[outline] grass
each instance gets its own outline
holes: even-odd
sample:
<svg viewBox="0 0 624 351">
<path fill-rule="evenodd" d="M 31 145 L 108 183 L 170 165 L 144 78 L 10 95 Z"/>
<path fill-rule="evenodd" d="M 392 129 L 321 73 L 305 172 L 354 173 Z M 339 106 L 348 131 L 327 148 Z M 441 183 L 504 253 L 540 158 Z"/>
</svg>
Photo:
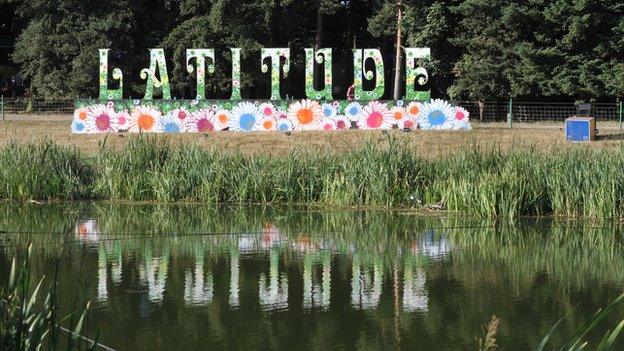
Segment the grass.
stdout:
<svg viewBox="0 0 624 351">
<path fill-rule="evenodd" d="M 624 220 L 624 179 L 619 175 L 624 167 L 624 147 L 605 149 L 580 148 L 556 150 L 531 147 L 511 151 L 475 147 L 433 159 L 424 157 L 397 138 L 387 135 L 381 140 L 370 140 L 351 152 L 343 154 L 295 149 L 283 157 L 266 154 L 246 155 L 241 152 L 202 147 L 196 144 L 173 144 L 170 139 L 151 137 L 132 138 L 120 151 L 103 143 L 95 154 L 84 156 L 74 149 L 49 142 L 20 144 L 12 143 L 0 149 L 0 198 L 9 200 L 96 199 L 127 201 L 183 202 L 220 204 L 227 203 L 301 203 L 338 206 L 355 206 L 421 208 L 437 208 L 479 216 L 513 218 L 524 215 L 547 215 Z"/>
<path fill-rule="evenodd" d="M 450 154 L 475 146 L 493 146 L 506 150 L 534 145 L 562 148 L 576 148 L 580 146 L 564 142 L 562 123 L 545 122 L 515 124 L 513 129 L 508 129 L 505 123 L 473 123 L 474 130 L 467 132 L 448 131 L 444 132 L 416 131 L 405 133 L 397 131 L 388 132 L 426 157 L 436 157 Z M 229 132 L 206 134 L 192 134 L 176 135 L 171 138 L 173 144 L 184 144 L 195 143 L 204 148 L 232 149 L 248 155 L 264 154 L 268 153 L 275 156 L 285 156 L 295 149 L 314 150 L 343 154 L 359 148 L 369 139 L 381 137 L 381 132 L 366 132 L 359 130 L 334 132 L 305 132 L 288 135 L 276 132 L 254 133 L 253 134 Z M 6 121 L 0 121 L 0 146 L 15 140 L 22 143 L 37 142 L 47 139 L 55 140 L 60 145 L 76 148 L 85 155 L 96 154 L 99 149 L 99 143 L 106 139 L 109 146 L 116 149 L 123 149 L 134 137 L 129 135 L 120 136 L 92 135 L 71 135 L 70 130 L 71 115 L 8 115 Z M 607 148 L 616 147 L 622 144 L 621 131 L 617 130 L 617 125 L 609 122 L 599 122 L 600 134 L 611 138 L 586 145 L 592 148 Z"/>
<path fill-rule="evenodd" d="M 63 319 L 70 319 L 70 324 L 74 327 L 71 331 L 60 326 L 57 314 L 57 282 L 55 281 L 46 289 L 43 278 L 33 287 L 33 280 L 30 270 L 30 258 L 32 251 L 32 245 L 29 245 L 26 256 L 20 265 L 14 257 L 12 262 L 9 279 L 0 292 L 0 349 L 8 351 L 27 351 L 44 349 L 55 350 L 63 348 L 69 350 L 96 350 L 97 342 L 84 343 L 86 339 L 80 337 L 88 308 L 88 306 L 76 320 L 76 315 L 71 315 Z M 46 293 L 42 302 L 40 298 L 41 293 Z M 60 333 L 67 333 L 65 336 Z"/>
</svg>

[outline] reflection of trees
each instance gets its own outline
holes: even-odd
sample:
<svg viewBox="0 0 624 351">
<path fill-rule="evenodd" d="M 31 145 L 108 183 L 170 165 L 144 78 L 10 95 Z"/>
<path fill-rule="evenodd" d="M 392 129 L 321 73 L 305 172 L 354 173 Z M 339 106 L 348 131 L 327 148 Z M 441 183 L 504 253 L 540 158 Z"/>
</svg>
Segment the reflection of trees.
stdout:
<svg viewBox="0 0 624 351">
<path fill-rule="evenodd" d="M 329 307 L 331 294 L 331 252 L 323 252 L 318 255 L 314 253 L 306 252 L 304 253 L 303 284 L 303 305 L 304 309 L 309 309 L 313 307 L 320 307 L 326 309 Z M 322 272 L 321 273 L 320 281 L 314 271 L 315 265 L 319 260 L 320 262 Z"/>
<path fill-rule="evenodd" d="M 270 263 L 268 283 L 267 282 L 266 274 L 264 273 L 260 275 L 259 286 L 259 297 L 260 305 L 267 310 L 274 310 L 283 309 L 288 306 L 288 277 L 284 274 L 280 274 L 279 269 L 279 251 L 276 249 L 270 249 Z"/>
<path fill-rule="evenodd" d="M 204 256 L 203 251 L 198 250 L 195 256 L 194 276 L 189 268 L 185 272 L 185 280 L 184 301 L 191 304 L 204 304 L 212 301 L 213 295 L 213 279 L 212 272 L 208 271 L 208 274 L 204 270 Z"/>
</svg>

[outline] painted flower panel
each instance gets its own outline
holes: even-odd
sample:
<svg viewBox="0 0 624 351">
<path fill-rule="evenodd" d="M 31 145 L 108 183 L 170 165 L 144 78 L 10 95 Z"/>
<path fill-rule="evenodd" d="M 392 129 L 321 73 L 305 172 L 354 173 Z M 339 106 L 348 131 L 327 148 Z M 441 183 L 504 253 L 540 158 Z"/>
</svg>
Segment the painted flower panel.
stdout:
<svg viewBox="0 0 624 351">
<path fill-rule="evenodd" d="M 469 122 L 469 112 L 465 109 L 461 107 L 455 107 L 455 111 L 453 123 L 453 129 L 458 130 L 470 130 L 471 128 Z"/>
<path fill-rule="evenodd" d="M 453 129 L 453 122 L 455 118 L 454 114 L 455 110 L 448 102 L 440 99 L 435 99 L 423 104 L 418 116 L 417 121 L 421 129 L 426 130 L 438 130 Z"/>
<path fill-rule="evenodd" d="M 392 127 L 391 118 L 391 113 L 385 103 L 381 103 L 378 101 L 372 101 L 364 107 L 360 115 L 360 118 L 357 123 L 359 129 L 368 130 L 389 129 Z"/>
<path fill-rule="evenodd" d="M 352 124 L 351 120 L 347 118 L 343 115 L 339 115 L 333 120 L 335 121 L 335 125 L 337 130 L 347 130 L 351 128 L 351 124 Z"/>
<path fill-rule="evenodd" d="M 186 127 L 189 132 L 198 133 L 207 133 L 216 131 L 215 122 L 214 120 L 215 114 L 212 108 L 204 108 L 206 109 L 201 109 L 191 114 L 191 116 L 187 122 Z"/>
<path fill-rule="evenodd" d="M 152 107 L 148 106 L 136 106 L 132 112 L 129 123 L 129 131 L 133 133 L 157 133 L 162 132 L 162 126 L 160 120 L 162 115 L 160 111 Z"/>
<path fill-rule="evenodd" d="M 305 99 L 291 104 L 289 108 L 289 117 L 293 123 L 294 130 L 318 130 L 323 113 L 321 107 L 317 101 Z"/>
<path fill-rule="evenodd" d="M 288 119 L 281 118 L 277 120 L 276 125 L 276 129 L 281 132 L 285 132 L 292 131 L 293 129 L 293 124 L 291 120 L 289 119 Z"/>
<path fill-rule="evenodd" d="M 357 102 L 350 102 L 346 107 L 344 111 L 344 115 L 351 120 L 351 121 L 356 122 L 359 120 L 360 114 L 362 110 L 362 106 Z"/>
<path fill-rule="evenodd" d="M 251 131 L 258 130 L 259 126 L 259 122 L 261 118 L 260 112 L 255 104 L 250 102 L 239 102 L 233 110 L 231 116 L 230 125 L 230 130 L 247 132 Z"/>
<path fill-rule="evenodd" d="M 87 117 L 85 124 L 88 133 L 107 133 L 112 132 L 114 133 L 118 131 L 117 122 L 117 114 L 112 106 L 108 105 L 99 104 L 91 107 L 88 112 Z"/>
</svg>

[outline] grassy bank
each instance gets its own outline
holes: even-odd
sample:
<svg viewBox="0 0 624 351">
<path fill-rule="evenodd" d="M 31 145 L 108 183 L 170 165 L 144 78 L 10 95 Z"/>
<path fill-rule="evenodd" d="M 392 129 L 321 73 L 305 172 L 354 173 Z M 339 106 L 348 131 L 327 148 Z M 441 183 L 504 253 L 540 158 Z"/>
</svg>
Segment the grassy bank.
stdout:
<svg viewBox="0 0 624 351">
<path fill-rule="evenodd" d="M 422 157 L 417 151 L 389 137 L 383 142 L 369 142 L 349 153 L 341 154 L 296 150 L 284 156 L 250 155 L 215 148 L 209 149 L 195 145 L 172 144 L 164 138 L 138 138 L 130 140 L 123 149 L 115 149 L 102 145 L 98 151 L 86 157 L 75 150 L 49 142 L 34 144 L 9 144 L 0 150 L 0 198 L 13 200 L 94 199 L 170 202 L 233 203 L 308 203 L 347 206 L 407 207 L 414 208 L 431 206 L 481 216 L 558 215 L 605 219 L 624 219 L 624 148 L 600 149 L 574 148 L 557 151 L 532 148 L 503 152 L 496 149 L 471 148 L 433 159 Z"/>
</svg>

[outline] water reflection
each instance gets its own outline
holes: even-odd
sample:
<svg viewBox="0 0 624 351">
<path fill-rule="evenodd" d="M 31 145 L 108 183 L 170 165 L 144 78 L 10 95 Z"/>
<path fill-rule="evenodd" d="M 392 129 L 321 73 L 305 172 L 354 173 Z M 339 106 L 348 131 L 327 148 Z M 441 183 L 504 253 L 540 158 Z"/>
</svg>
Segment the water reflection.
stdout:
<svg viewBox="0 0 624 351">
<path fill-rule="evenodd" d="M 304 309 L 310 309 L 316 307 L 326 309 L 329 307 L 331 296 L 331 253 L 326 251 L 320 253 L 304 251 L 303 286 L 303 305 Z M 320 274 L 318 274 L 318 268 L 320 268 Z"/>
<path fill-rule="evenodd" d="M 185 270 L 185 285 L 184 300 L 187 304 L 198 305 L 206 304 L 212 301 L 213 293 L 213 277 L 211 271 L 205 272 L 204 269 L 204 256 L 202 251 L 198 251 L 195 257 L 194 275 L 191 269 Z"/>
<path fill-rule="evenodd" d="M 283 256 L 297 254 L 302 262 L 301 278 L 302 284 L 302 308 L 307 309 L 317 308 L 328 309 L 331 302 L 332 260 L 339 252 L 340 245 L 323 239 L 314 240 L 306 236 L 291 240 L 280 232 L 276 226 L 272 225 L 264 228 L 259 235 L 248 234 L 212 238 L 209 246 L 225 247 L 229 262 L 228 303 L 233 308 L 240 307 L 240 252 L 255 253 L 259 250 L 268 254 L 268 268 L 258 274 L 258 300 L 261 307 L 266 311 L 287 309 L 289 305 L 289 278 L 284 266 Z M 419 267 L 419 260 L 413 260 L 414 255 L 427 255 L 431 259 L 448 254 L 449 250 L 444 236 L 424 235 L 422 241 L 412 241 L 409 254 L 399 267 L 403 274 L 402 294 L 403 310 L 426 312 L 428 306 L 425 271 Z M 109 284 L 117 286 L 122 283 L 123 252 L 116 246 L 110 244 L 111 236 L 101 240 L 97 219 L 78 221 L 75 228 L 76 238 L 85 244 L 101 244 L 92 246 L 97 252 L 97 299 L 103 303 L 108 299 Z M 351 291 L 351 304 L 355 309 L 372 310 L 378 307 L 383 292 L 384 272 L 389 269 L 381 259 L 369 254 L 361 254 L 353 246 L 348 250 L 352 255 L 350 283 Z M 173 268 L 169 248 L 157 253 L 148 245 L 141 250 L 140 254 L 132 257 L 138 268 L 139 282 L 146 289 L 148 301 L 161 305 L 165 297 L 169 274 Z M 194 262 L 192 267 L 184 268 L 184 288 L 183 299 L 187 305 L 206 305 L 212 302 L 215 288 L 212 267 L 206 264 L 205 251 L 200 247 L 189 253 Z"/>
<path fill-rule="evenodd" d="M 530 349 L 562 315 L 574 316 L 569 328 L 614 298 L 621 291 L 624 280 L 624 251 L 619 228 L 564 225 L 549 221 L 511 226 L 474 220 L 427 218 L 391 213 L 359 211 L 316 212 L 290 209 L 245 208 L 230 210 L 194 207 L 132 206 L 78 204 L 69 207 L 0 205 L 0 279 L 6 279 L 10 257 L 23 252 L 31 241 L 35 251 L 33 274 L 52 276 L 55 258 L 62 252 L 62 299 L 69 307 L 78 293 L 95 303 L 93 321 L 102 328 L 102 339 L 121 349 L 194 349 L 210 346 L 219 349 L 291 349 L 304 348 L 317 349 L 346 348 L 475 349 L 474 337 L 481 334 L 481 325 L 497 314 L 504 323 L 498 341 L 503 349 Z"/>
<path fill-rule="evenodd" d="M 147 250 L 144 254 L 143 259 L 139 264 L 139 275 L 141 284 L 147 287 L 148 294 L 148 298 L 151 302 L 158 303 L 162 303 L 164 296 L 165 286 L 167 279 L 169 263 L 169 255 L 165 254 L 162 256 L 152 257 L 152 252 Z"/>
</svg>

